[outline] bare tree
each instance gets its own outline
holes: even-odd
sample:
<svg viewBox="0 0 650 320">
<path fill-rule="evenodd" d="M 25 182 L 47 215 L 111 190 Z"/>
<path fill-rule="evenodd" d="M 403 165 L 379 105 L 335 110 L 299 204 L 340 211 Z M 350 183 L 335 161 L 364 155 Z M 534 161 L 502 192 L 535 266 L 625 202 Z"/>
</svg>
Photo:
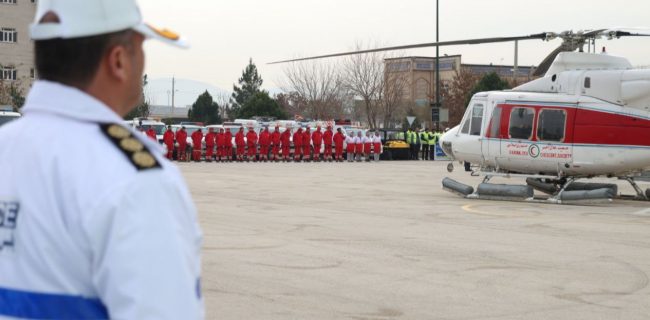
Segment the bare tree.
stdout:
<svg viewBox="0 0 650 320">
<path fill-rule="evenodd" d="M 409 86 L 409 78 L 404 73 L 396 72 L 390 72 L 390 70 L 385 70 L 384 77 L 380 92 L 380 99 L 379 99 L 381 115 L 383 118 L 383 126 L 386 128 L 392 127 L 401 122 L 398 120 L 403 118 L 406 103 L 405 98 L 405 91 Z"/>
<path fill-rule="evenodd" d="M 219 113 L 221 117 L 221 119 L 225 120 L 229 118 L 231 94 L 227 92 L 220 92 L 214 96 L 213 99 L 218 105 L 219 109 Z"/>
<path fill-rule="evenodd" d="M 326 63 L 322 61 L 308 61 L 306 62 L 298 62 L 288 65 L 284 70 L 285 80 L 282 86 L 282 90 L 290 97 L 294 104 L 289 103 L 290 112 L 296 115 L 316 119 L 332 119 L 343 116 L 343 103 L 346 95 L 340 73 L 336 65 L 332 63 Z"/>
<path fill-rule="evenodd" d="M 343 70 L 345 85 L 348 90 L 355 96 L 361 99 L 363 104 L 363 110 L 366 116 L 366 119 L 370 128 L 374 129 L 378 127 L 377 123 L 380 111 L 379 103 L 384 86 L 384 61 L 385 55 L 382 53 L 369 53 L 349 56 L 345 61 Z M 355 47 L 356 51 L 367 49 L 362 43 L 357 43 Z"/>
<path fill-rule="evenodd" d="M 300 116 L 306 114 L 308 109 L 308 101 L 296 91 L 292 91 L 292 92 L 276 94 L 275 98 L 280 106 L 286 113 L 292 117 Z"/>
<path fill-rule="evenodd" d="M 6 105 L 12 107 L 14 111 L 18 111 L 23 105 L 25 101 L 25 95 L 22 84 L 22 79 L 12 81 L 8 80 L 0 80 L 0 106 Z"/>
<path fill-rule="evenodd" d="M 455 75 L 451 81 L 445 84 L 446 90 L 442 90 L 443 104 L 449 109 L 449 119 L 448 126 L 452 127 L 460 123 L 464 114 L 469 96 L 479 79 L 479 77 L 475 75 L 467 68 L 461 68 L 460 71 L 456 71 Z"/>
</svg>

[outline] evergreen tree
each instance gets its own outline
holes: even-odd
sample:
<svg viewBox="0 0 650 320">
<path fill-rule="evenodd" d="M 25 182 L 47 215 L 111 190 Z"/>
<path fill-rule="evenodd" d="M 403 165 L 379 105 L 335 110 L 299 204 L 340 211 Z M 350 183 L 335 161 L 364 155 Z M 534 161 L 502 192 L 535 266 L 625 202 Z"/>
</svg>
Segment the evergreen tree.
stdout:
<svg viewBox="0 0 650 320">
<path fill-rule="evenodd" d="M 219 113 L 219 108 L 218 104 L 214 101 L 212 96 L 206 91 L 200 95 L 189 110 L 188 113 L 188 117 L 190 121 L 197 122 L 202 122 L 206 124 L 214 124 L 221 123 L 221 117 Z"/>
<path fill-rule="evenodd" d="M 286 119 L 288 116 L 278 102 L 270 97 L 268 92 L 264 91 L 260 91 L 253 95 L 240 109 L 237 117 L 247 119 L 257 116 L 265 116 L 274 117 L 278 119 Z"/>
<path fill-rule="evenodd" d="M 145 74 L 143 77 L 143 81 L 142 90 L 141 103 L 128 113 L 124 118 L 126 120 L 130 120 L 136 118 L 147 118 L 150 113 L 149 103 L 146 99 L 144 94 L 144 90 L 148 83 L 148 76 Z"/>
<path fill-rule="evenodd" d="M 230 113 L 237 118 L 244 118 L 239 113 L 241 108 L 256 94 L 260 92 L 263 81 L 259 74 L 256 66 L 253 62 L 251 57 L 248 65 L 247 65 L 238 81 L 238 85 L 233 85 L 233 93 L 231 99 L 231 109 Z"/>
<path fill-rule="evenodd" d="M 510 89 L 510 85 L 507 81 L 500 78 L 496 72 L 490 72 L 492 73 L 485 74 L 473 88 L 466 100 L 465 106 L 469 105 L 469 103 L 473 95 L 479 92 L 492 91 L 496 91 L 501 90 Z"/>
</svg>

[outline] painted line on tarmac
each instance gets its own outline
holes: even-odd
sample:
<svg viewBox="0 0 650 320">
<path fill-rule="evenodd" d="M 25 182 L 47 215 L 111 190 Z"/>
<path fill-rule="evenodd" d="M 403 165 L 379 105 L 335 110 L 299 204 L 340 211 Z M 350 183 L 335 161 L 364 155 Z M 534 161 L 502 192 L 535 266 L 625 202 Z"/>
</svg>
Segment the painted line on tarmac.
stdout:
<svg viewBox="0 0 650 320">
<path fill-rule="evenodd" d="M 469 204 L 462 206 L 461 209 L 467 212 L 472 213 L 486 215 L 491 215 L 490 213 L 474 209 L 472 208 L 476 205 L 472 204 Z"/>
<path fill-rule="evenodd" d="M 645 209 L 641 210 L 632 213 L 632 215 L 649 216 L 650 216 L 650 208 Z"/>
</svg>

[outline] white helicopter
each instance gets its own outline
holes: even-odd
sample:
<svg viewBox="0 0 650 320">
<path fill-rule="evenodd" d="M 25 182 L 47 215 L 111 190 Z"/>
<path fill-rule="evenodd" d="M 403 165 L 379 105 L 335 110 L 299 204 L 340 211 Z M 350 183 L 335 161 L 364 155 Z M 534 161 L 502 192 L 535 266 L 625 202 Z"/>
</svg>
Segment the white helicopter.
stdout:
<svg viewBox="0 0 650 320">
<path fill-rule="evenodd" d="M 603 176 L 627 180 L 637 192 L 633 199 L 650 200 L 650 189 L 644 192 L 634 181 L 642 171 L 650 169 L 650 69 L 634 69 L 627 59 L 603 54 L 585 53 L 583 49 L 586 44 L 595 44 L 596 38 L 614 39 L 633 36 L 650 36 L 650 33 L 633 32 L 620 29 L 600 29 L 587 31 L 538 34 L 520 37 L 494 38 L 442 42 L 367 50 L 283 61 L 287 62 L 390 50 L 466 44 L 474 44 L 538 39 L 549 41 L 558 38 L 564 42 L 546 58 L 536 70 L 536 74 L 544 76 L 508 91 L 482 92 L 473 96 L 461 123 L 444 134 L 439 143 L 444 152 L 454 160 L 474 164 L 473 174 L 486 176 L 476 189 L 447 178 L 443 180 L 443 188 L 467 198 L 565 203 L 601 200 L 609 201 L 617 196 L 617 186 L 612 184 L 579 183 L 575 180 Z M 494 176 L 526 178 L 527 185 L 499 185 L 488 183 Z M 534 189 L 547 193 L 546 197 L 534 197 Z M 447 169 L 453 171 L 453 163 Z"/>
</svg>

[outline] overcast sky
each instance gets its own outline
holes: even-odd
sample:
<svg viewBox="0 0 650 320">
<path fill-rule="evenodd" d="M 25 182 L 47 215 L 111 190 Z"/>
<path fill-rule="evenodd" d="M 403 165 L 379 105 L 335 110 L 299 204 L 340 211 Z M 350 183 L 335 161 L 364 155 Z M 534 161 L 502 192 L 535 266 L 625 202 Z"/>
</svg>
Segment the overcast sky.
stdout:
<svg viewBox="0 0 650 320">
<path fill-rule="evenodd" d="M 167 27 L 180 33 L 191 41 L 192 47 L 188 50 L 180 50 L 151 41 L 146 44 L 147 56 L 147 72 L 151 78 L 176 77 L 197 80 L 228 90 L 239 77 L 250 56 L 257 65 L 265 81 L 264 88 L 276 88 L 282 76 L 282 66 L 265 64 L 272 61 L 302 56 L 339 52 L 351 49 L 357 41 L 378 42 L 387 45 L 398 45 L 431 42 L 435 41 L 435 0 L 181 0 L 139 0 L 146 21 L 156 26 Z M 526 35 L 540 32 L 617 27 L 650 27 L 650 0 L 605 1 L 597 0 L 440 0 L 440 41 L 500 36 Z M 462 54 L 463 63 L 513 64 L 514 45 L 510 43 L 472 46 L 441 47 L 441 54 Z M 634 65 L 650 66 L 650 38 L 597 42 L 598 47 L 606 45 L 609 53 L 628 57 Z M 520 41 L 520 65 L 537 65 L 545 55 L 560 44 L 559 39 L 547 44 L 538 40 Z M 435 56 L 435 48 L 408 51 L 401 54 Z"/>
</svg>

